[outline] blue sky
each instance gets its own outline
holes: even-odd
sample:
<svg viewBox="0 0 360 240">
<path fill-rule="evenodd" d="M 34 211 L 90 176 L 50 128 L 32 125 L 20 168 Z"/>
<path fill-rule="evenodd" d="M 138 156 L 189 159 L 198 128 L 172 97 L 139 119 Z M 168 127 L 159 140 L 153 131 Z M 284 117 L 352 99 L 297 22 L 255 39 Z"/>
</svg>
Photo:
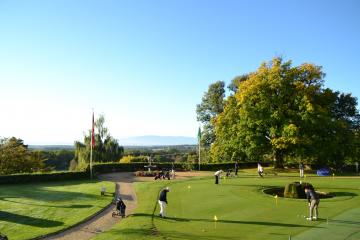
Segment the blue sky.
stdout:
<svg viewBox="0 0 360 240">
<path fill-rule="evenodd" d="M 280 1 L 254 0 L 250 1 L 186 0 L 148 1 L 144 0 L 112 1 L 71 1 L 32 1 L 0 0 L 0 137 L 16 136 L 31 144 L 48 144 L 71 143 L 75 140 L 81 140 L 86 129 L 90 128 L 92 107 L 96 114 L 103 113 L 110 131 L 115 138 L 143 135 L 196 136 L 198 126 L 195 109 L 208 85 L 218 80 L 223 80 L 228 84 L 234 76 L 256 70 L 260 63 L 280 55 L 297 65 L 307 61 L 322 66 L 326 73 L 325 86 L 360 97 L 359 71 L 360 67 L 360 1 Z"/>
</svg>

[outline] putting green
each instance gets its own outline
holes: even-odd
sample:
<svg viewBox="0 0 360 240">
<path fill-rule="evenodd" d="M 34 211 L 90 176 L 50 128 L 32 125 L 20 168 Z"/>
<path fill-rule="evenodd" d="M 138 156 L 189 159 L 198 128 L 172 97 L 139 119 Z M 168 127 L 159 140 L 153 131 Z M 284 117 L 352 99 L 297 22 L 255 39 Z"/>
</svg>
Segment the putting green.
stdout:
<svg viewBox="0 0 360 240">
<path fill-rule="evenodd" d="M 360 208 L 356 208 L 347 211 L 331 219 L 323 219 L 325 218 L 320 219 L 321 223 L 318 226 L 319 228 L 314 229 L 304 232 L 293 238 L 295 240 L 304 240 L 313 239 L 315 235 L 317 239 L 322 240 L 322 239 L 326 240 L 331 239 L 339 239 L 356 240 L 360 239 Z"/>
<path fill-rule="evenodd" d="M 253 176 L 244 176 L 238 178 L 222 179 L 219 185 L 214 184 L 213 178 L 201 178 L 182 181 L 145 182 L 136 184 L 139 206 L 134 215 L 126 219 L 107 233 L 101 234 L 95 239 L 207 239 L 288 239 L 290 234 L 295 239 L 319 239 L 319 234 L 327 232 L 323 220 L 311 222 L 304 218 L 309 214 L 306 200 L 277 198 L 263 193 L 262 189 L 272 186 L 283 186 L 288 182 L 300 180 L 296 177 L 282 176 L 268 176 L 264 178 Z M 349 234 L 350 227 L 343 225 L 348 221 L 347 225 L 351 225 L 352 239 L 358 237 L 359 224 L 357 220 L 359 212 L 350 210 L 360 208 L 360 201 L 359 197 L 360 191 L 359 179 L 333 178 L 308 177 L 306 181 L 312 183 L 318 190 L 335 193 L 337 197 L 330 199 L 322 199 L 320 205 L 320 218 L 329 219 L 329 225 L 335 234 L 327 234 L 327 239 L 345 239 Z M 168 184 L 171 189 L 168 198 L 167 218 L 163 219 L 157 216 L 159 208 L 156 202 L 159 190 Z M 348 232 L 344 235 L 346 228 Z"/>
</svg>

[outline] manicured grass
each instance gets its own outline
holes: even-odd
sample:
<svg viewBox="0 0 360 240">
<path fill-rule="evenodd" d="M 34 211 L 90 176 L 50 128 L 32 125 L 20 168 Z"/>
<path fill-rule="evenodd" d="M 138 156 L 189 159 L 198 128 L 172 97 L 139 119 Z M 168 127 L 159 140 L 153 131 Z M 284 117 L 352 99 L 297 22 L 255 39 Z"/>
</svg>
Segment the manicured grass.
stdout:
<svg viewBox="0 0 360 240">
<path fill-rule="evenodd" d="M 279 198 L 277 205 L 274 197 L 263 193 L 261 189 L 272 186 L 283 186 L 289 182 L 300 180 L 295 173 L 280 173 L 276 176 L 269 174 L 263 179 L 254 175 L 254 170 L 243 172 L 239 178 L 222 179 L 220 185 L 215 186 L 213 178 L 201 178 L 182 181 L 145 182 L 136 184 L 139 206 L 134 215 L 124 220 L 110 231 L 99 235 L 94 239 L 197 239 L 201 240 L 210 239 L 289 239 L 289 235 L 294 239 L 358 239 L 360 223 L 359 219 L 360 207 L 360 178 L 347 178 L 317 177 L 308 173 L 306 181 L 312 183 L 317 190 L 336 193 L 337 197 L 330 199 L 322 199 L 320 205 L 320 220 L 315 222 L 306 221 L 304 217 L 308 215 L 308 207 L 305 200 Z M 171 191 L 168 195 L 169 205 L 167 211 L 168 218 L 162 219 L 158 217 L 158 207 L 156 203 L 158 191 L 167 184 L 171 186 Z M 215 214 L 218 220 L 215 224 L 214 218 Z"/>
<path fill-rule="evenodd" d="M 66 228 L 97 212 L 111 202 L 114 189 L 114 183 L 106 182 L 74 181 L 69 181 L 65 182 L 60 182 L 14 185 L 0 185 L 0 232 L 5 234 L 12 240 L 27 239 L 53 232 Z M 109 193 L 106 197 L 100 197 L 100 187 L 104 185 Z"/>
</svg>

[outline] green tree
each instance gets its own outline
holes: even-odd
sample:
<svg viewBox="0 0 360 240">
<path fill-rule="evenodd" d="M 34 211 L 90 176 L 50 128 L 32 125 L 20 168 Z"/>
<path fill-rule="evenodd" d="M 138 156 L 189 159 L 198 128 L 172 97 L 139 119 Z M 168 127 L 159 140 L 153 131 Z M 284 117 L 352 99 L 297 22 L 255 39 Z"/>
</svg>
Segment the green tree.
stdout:
<svg viewBox="0 0 360 240">
<path fill-rule="evenodd" d="M 109 162 L 118 161 L 122 156 L 124 152 L 124 148 L 118 144 L 117 140 L 112 137 L 107 129 L 104 124 L 106 119 L 101 114 L 95 123 L 95 146 L 93 149 L 93 162 Z M 77 168 L 78 169 L 83 169 L 87 167 L 89 163 L 91 150 L 90 146 L 91 138 L 91 129 L 84 137 L 84 143 L 77 141 L 74 143 L 75 147 L 75 154 L 74 161 L 70 165 L 71 169 Z"/>
<path fill-rule="evenodd" d="M 44 159 L 41 153 L 37 151 L 33 152 L 28 150 L 28 146 L 23 143 L 23 140 L 14 137 L 10 138 L 6 138 L 0 139 L 0 175 L 19 173 L 29 173 L 43 170 L 43 161 Z"/>
<path fill-rule="evenodd" d="M 236 91 L 234 95 L 230 95 L 225 102 L 224 111 L 212 117 L 215 128 L 216 139 L 211 148 L 211 155 L 219 161 L 225 161 L 242 159 L 259 160 L 271 156 L 275 161 L 275 167 L 283 167 L 285 160 L 300 158 L 316 164 L 328 164 L 339 167 L 346 159 L 351 158 L 351 149 L 357 140 L 359 125 L 359 115 L 356 108 L 358 102 L 351 95 L 342 94 L 323 88 L 323 77 L 326 75 L 322 72 L 321 67 L 306 63 L 295 67 L 291 66 L 291 61 L 284 62 L 281 58 L 274 58 L 271 62 L 262 64 L 257 71 L 233 79 L 231 90 Z"/>
<path fill-rule="evenodd" d="M 206 146 L 210 146 L 215 140 L 215 138 L 213 122 L 218 114 L 222 113 L 224 106 L 225 90 L 224 88 L 225 84 L 222 80 L 210 85 L 207 92 L 205 92 L 201 103 L 197 105 L 196 111 L 197 115 L 197 120 L 203 124 L 203 128 L 202 132 L 201 141 L 202 145 Z"/>
</svg>

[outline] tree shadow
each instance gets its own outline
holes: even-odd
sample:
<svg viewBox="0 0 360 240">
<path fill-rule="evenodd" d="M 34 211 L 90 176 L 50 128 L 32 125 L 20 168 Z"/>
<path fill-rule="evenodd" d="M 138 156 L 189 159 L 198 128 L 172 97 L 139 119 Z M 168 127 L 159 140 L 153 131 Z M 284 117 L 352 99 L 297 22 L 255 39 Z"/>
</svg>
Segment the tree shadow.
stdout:
<svg viewBox="0 0 360 240">
<path fill-rule="evenodd" d="M 351 192 L 330 192 L 330 194 L 335 196 L 338 197 L 349 196 L 353 197 L 358 196 L 358 194 Z"/>
<path fill-rule="evenodd" d="M 218 223 L 226 223 L 237 224 L 258 225 L 267 226 L 288 227 L 296 227 L 317 228 L 321 228 L 323 227 L 304 225 L 297 224 L 283 223 L 272 222 L 256 221 L 248 221 L 228 220 L 217 220 Z M 162 218 L 151 214 L 141 213 L 131 215 L 134 217 L 138 216 L 142 216 L 160 219 L 164 221 L 169 221 L 169 222 L 173 221 L 182 222 L 188 222 L 192 221 L 203 222 L 214 222 L 214 220 L 210 219 L 202 219 L 186 218 L 170 217 Z"/>
<path fill-rule="evenodd" d="M 55 205 L 41 204 L 29 203 L 25 203 L 20 201 L 10 200 L 8 199 L 16 199 L 20 197 L 10 196 L 0 197 L 0 201 L 4 201 L 13 203 L 26 205 L 35 206 L 45 207 L 62 208 L 88 208 L 93 207 L 93 205 L 85 204 L 74 204 L 65 206 L 59 205 Z"/>
<path fill-rule="evenodd" d="M 94 196 L 100 196 L 100 191 L 94 191 L 94 193 L 87 193 L 50 189 L 47 187 L 58 186 L 69 186 L 69 189 L 76 184 L 92 183 L 95 181 L 71 181 L 69 182 L 60 182 L 45 184 L 34 184 L 30 186 L 26 186 L 26 184 L 21 186 L 7 185 L 9 186 L 6 191 L 5 194 L 12 196 L 15 198 L 20 198 L 33 199 L 38 201 L 59 202 L 65 201 L 66 202 L 73 199 L 87 199 L 94 198 Z M 5 197 L 4 192 L 0 194 L 0 201 L 5 201 L 4 199 L 10 197 Z"/>
<path fill-rule="evenodd" d="M 10 222 L 19 224 L 24 225 L 39 227 L 46 228 L 55 227 L 64 225 L 64 223 L 59 221 L 56 221 L 45 219 L 33 217 L 21 215 L 14 213 L 7 212 L 3 211 L 0 210 L 0 220 L 6 222 Z"/>
<path fill-rule="evenodd" d="M 360 227 L 360 222 L 358 221 L 341 220 L 336 220 L 330 219 L 327 221 L 330 223 L 335 223 L 346 224 L 350 224 L 359 225 Z"/>
</svg>

